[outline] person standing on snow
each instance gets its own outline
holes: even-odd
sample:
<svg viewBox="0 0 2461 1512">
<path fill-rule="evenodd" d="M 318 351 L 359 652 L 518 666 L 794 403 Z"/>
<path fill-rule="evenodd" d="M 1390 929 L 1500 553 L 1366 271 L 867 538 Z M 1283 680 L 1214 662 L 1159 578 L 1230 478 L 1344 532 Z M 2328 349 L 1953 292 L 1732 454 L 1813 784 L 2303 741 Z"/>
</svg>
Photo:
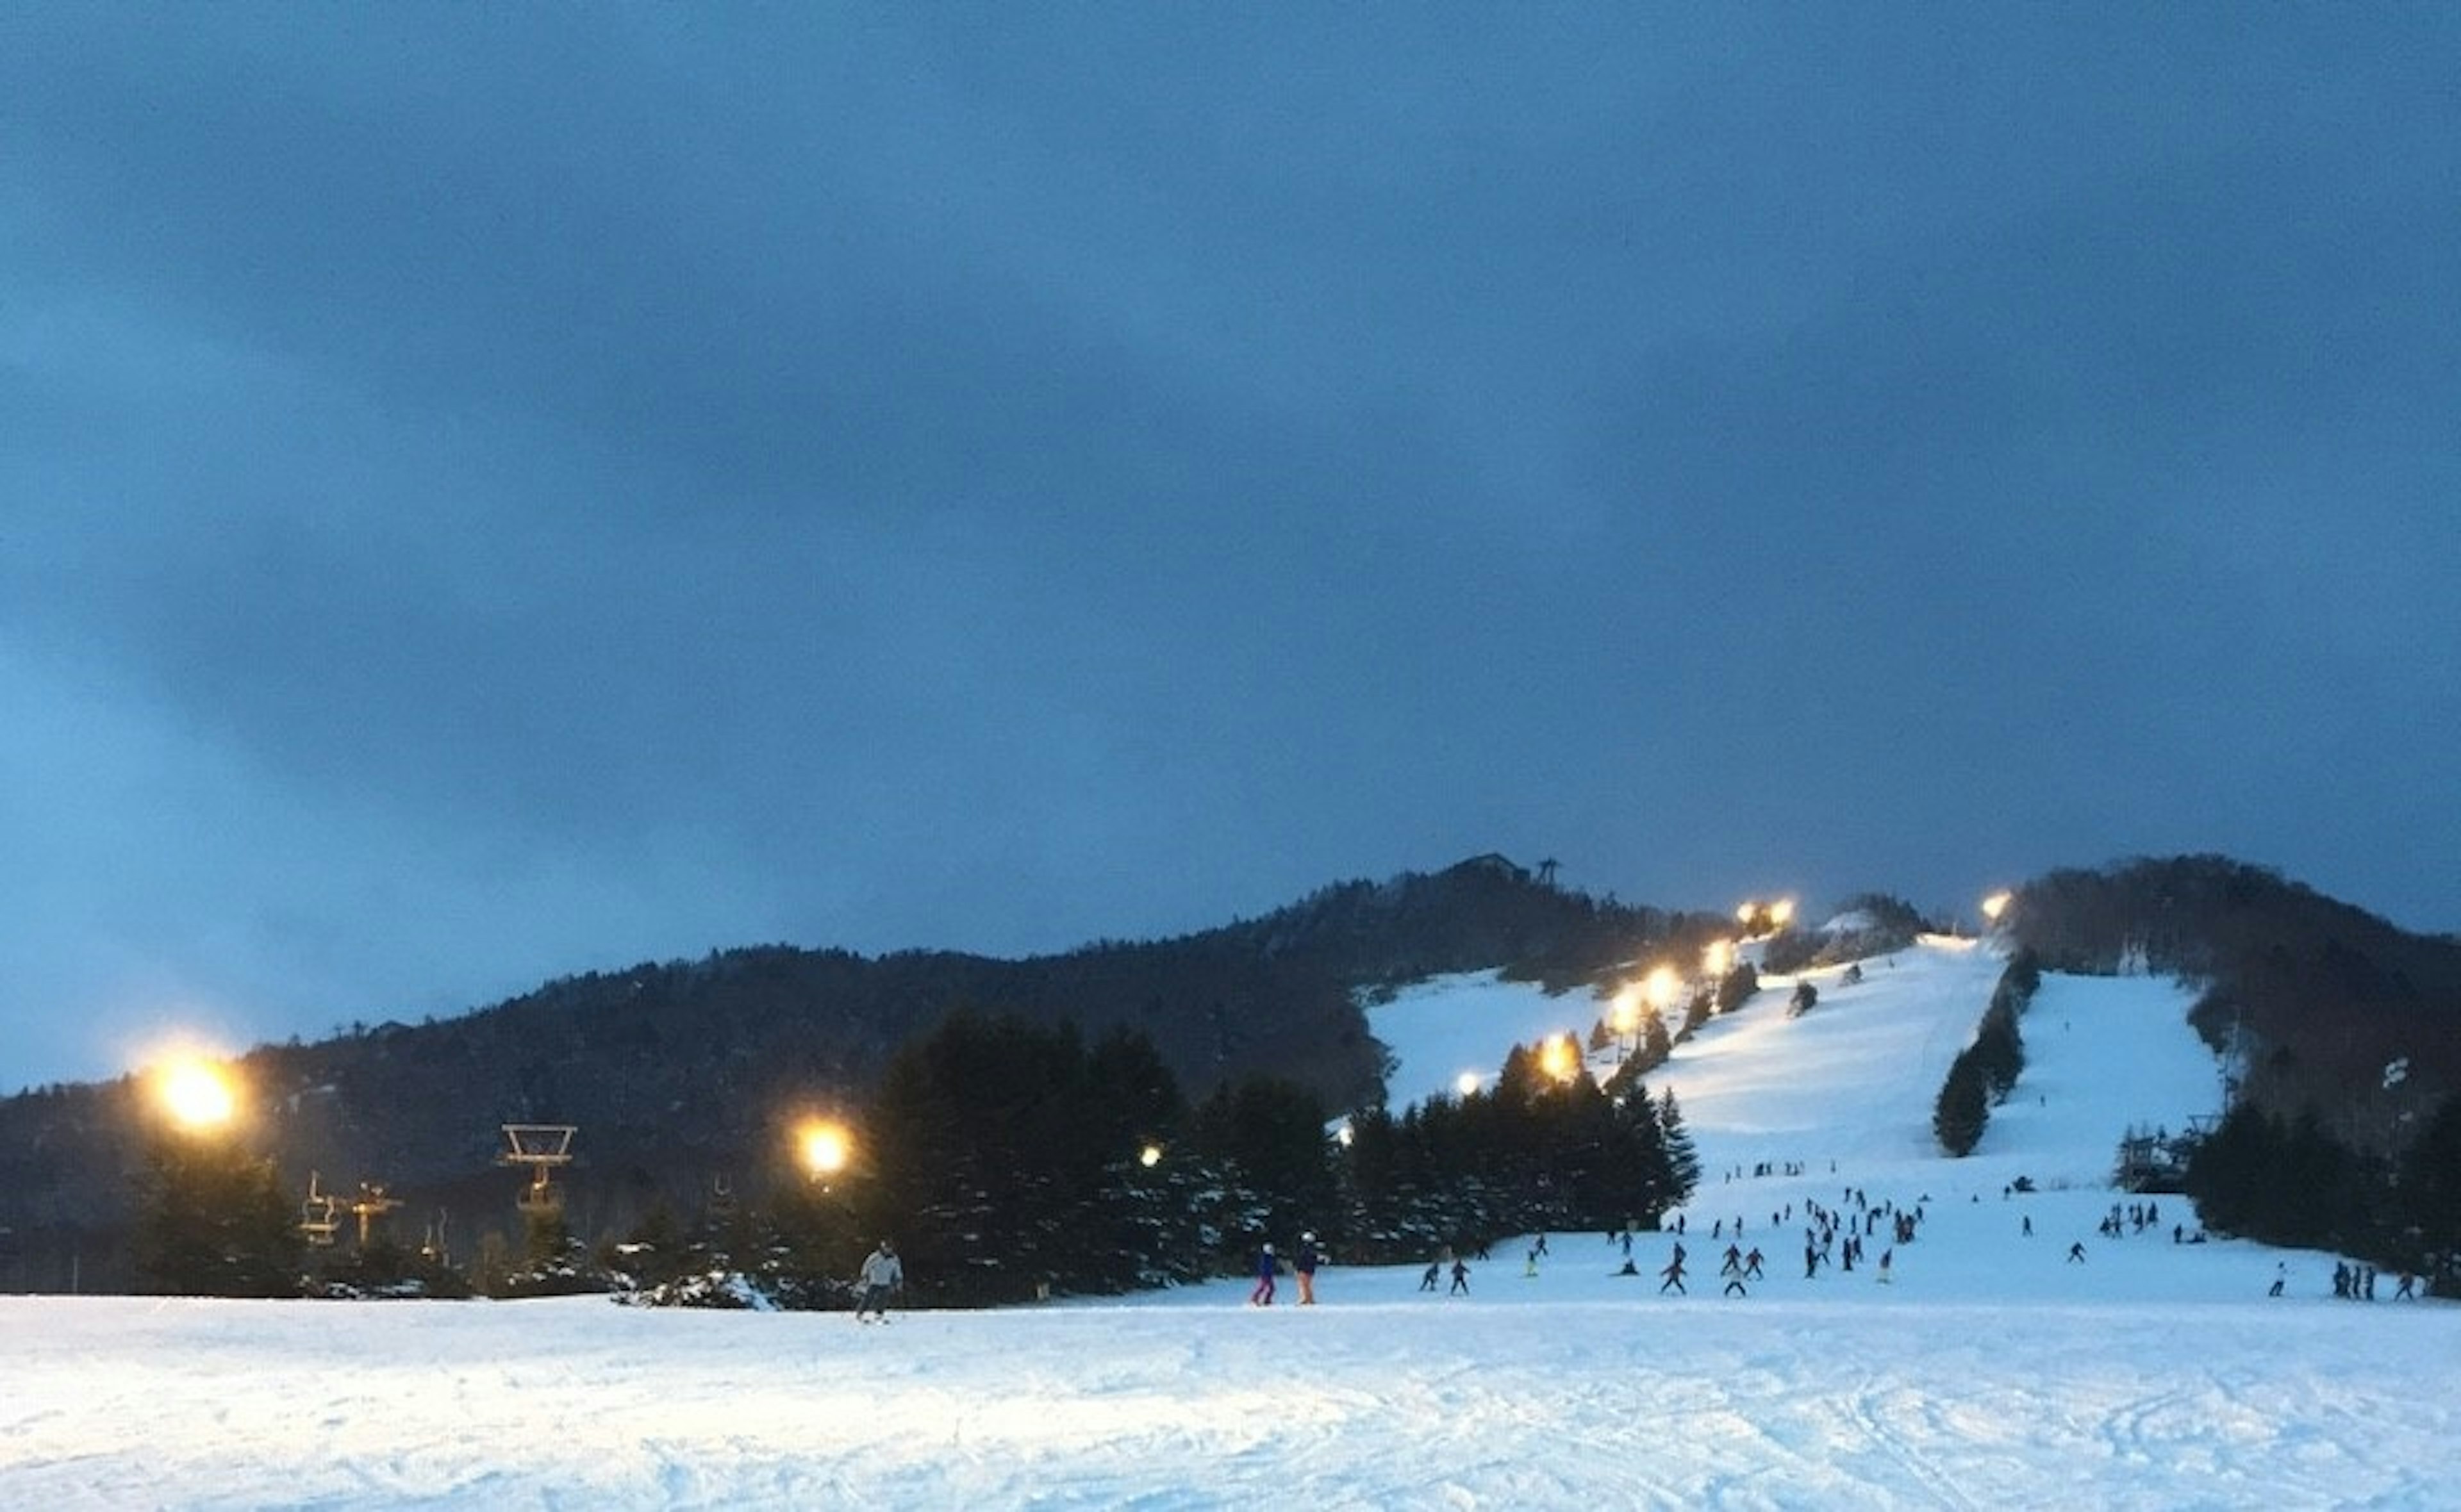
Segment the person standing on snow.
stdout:
<svg viewBox="0 0 2461 1512">
<path fill-rule="evenodd" d="M 858 1278 L 859 1288 L 855 1315 L 858 1322 L 864 1321 L 867 1311 L 886 1323 L 886 1299 L 891 1291 L 902 1289 L 903 1282 L 902 1265 L 889 1239 L 883 1239 L 862 1265 Z"/>
<path fill-rule="evenodd" d="M 1316 1299 L 1314 1289 L 1315 1275 L 1322 1256 L 1316 1245 L 1316 1237 L 1312 1230 L 1302 1233 L 1300 1245 L 1294 1261 L 1294 1269 L 1298 1279 L 1299 1294 L 1298 1303 L 1303 1306 L 1314 1305 Z"/>
<path fill-rule="evenodd" d="M 1250 1297 L 1251 1306 L 1270 1307 L 1274 1298 L 1280 1267 L 1271 1243 L 1261 1246 L 1256 1264 L 1257 1282 Z"/>
</svg>

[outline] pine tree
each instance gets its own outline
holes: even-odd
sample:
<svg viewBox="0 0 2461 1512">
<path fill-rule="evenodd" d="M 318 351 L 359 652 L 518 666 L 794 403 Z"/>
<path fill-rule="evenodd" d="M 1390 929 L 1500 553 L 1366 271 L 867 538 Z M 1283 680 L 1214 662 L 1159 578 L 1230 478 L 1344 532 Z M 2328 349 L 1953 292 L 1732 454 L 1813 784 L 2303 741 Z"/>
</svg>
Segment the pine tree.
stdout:
<svg viewBox="0 0 2461 1512">
<path fill-rule="evenodd" d="M 1970 1052 L 1960 1054 L 1954 1061 L 1937 1101 L 1934 1118 L 1934 1133 L 1940 1145 L 1952 1157 L 1963 1158 L 1977 1146 L 1988 1118 L 1989 1083 L 1981 1065 Z"/>
<path fill-rule="evenodd" d="M 2415 1230 L 2403 1260 L 2425 1270 L 2432 1286 L 2443 1294 L 2461 1292 L 2461 1095 L 2450 1096 L 2404 1157 L 2395 1222 L 2405 1230 Z"/>
<path fill-rule="evenodd" d="M 1661 1096 L 1657 1119 L 1668 1176 L 1671 1185 L 1666 1202 L 1661 1206 L 1678 1204 L 1686 1200 L 1697 1186 L 1701 1172 L 1699 1156 L 1686 1128 L 1671 1087 Z"/>
<path fill-rule="evenodd" d="M 138 1268 L 160 1291 L 172 1294 L 238 1297 L 280 1297 L 299 1294 L 304 1243 L 296 1225 L 293 1204 L 281 1187 L 272 1161 L 255 1160 L 234 1147 L 209 1139 L 170 1137 L 154 1143 L 141 1182 L 135 1238 Z"/>
</svg>

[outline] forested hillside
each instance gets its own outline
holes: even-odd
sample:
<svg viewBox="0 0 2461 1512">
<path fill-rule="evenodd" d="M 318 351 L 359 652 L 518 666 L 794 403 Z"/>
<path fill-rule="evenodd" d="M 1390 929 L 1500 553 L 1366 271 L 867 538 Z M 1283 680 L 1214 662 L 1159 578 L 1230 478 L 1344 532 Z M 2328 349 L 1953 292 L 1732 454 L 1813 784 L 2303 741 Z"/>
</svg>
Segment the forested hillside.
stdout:
<svg viewBox="0 0 2461 1512">
<path fill-rule="evenodd" d="M 804 1110 L 861 1101 L 901 1047 L 961 1009 L 1078 1028 L 1089 1037 L 1122 1027 L 1144 1034 L 1191 1098 L 1259 1074 L 1285 1079 L 1337 1111 L 1379 1097 L 1382 1066 L 1358 1006 L 1362 993 L 1436 972 L 1492 968 L 1570 987 L 1673 934 L 1707 936 L 1722 921 L 1596 901 L 1490 855 L 1434 873 L 1338 884 L 1261 918 L 1159 943 L 1100 942 L 1065 954 L 1012 962 L 923 950 L 877 957 L 773 945 L 567 978 L 466 1016 L 414 1025 L 381 1023 L 320 1043 L 259 1047 L 243 1056 L 250 1143 L 273 1159 L 284 1187 L 304 1193 L 312 1170 L 331 1191 L 380 1181 L 405 1206 L 394 1224 L 413 1240 L 439 1219 L 463 1248 L 487 1230 L 515 1230 L 516 1177 L 495 1166 L 504 1122 L 578 1124 L 568 1215 L 584 1236 L 623 1231 L 660 1204 L 692 1209 L 717 1185 L 750 1194 L 790 1179 L 787 1128 Z M 151 1114 L 132 1078 L 48 1089 L 0 1102 L 0 1285 L 45 1289 L 126 1284 L 125 1228 L 135 1183 L 145 1165 Z"/>
</svg>

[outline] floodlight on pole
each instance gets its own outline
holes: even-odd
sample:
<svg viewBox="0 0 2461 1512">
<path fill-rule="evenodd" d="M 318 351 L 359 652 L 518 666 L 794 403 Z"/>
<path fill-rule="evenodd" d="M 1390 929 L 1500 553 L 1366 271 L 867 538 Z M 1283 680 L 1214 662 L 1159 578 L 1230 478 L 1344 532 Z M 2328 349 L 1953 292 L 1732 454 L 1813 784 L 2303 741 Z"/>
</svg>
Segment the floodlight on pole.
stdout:
<svg viewBox="0 0 2461 1512">
<path fill-rule="evenodd" d="M 798 1136 L 803 1165 L 815 1179 L 824 1180 L 841 1172 L 847 1165 L 851 1153 L 851 1137 L 843 1125 L 824 1119 L 815 1119 L 803 1125 Z"/>
<path fill-rule="evenodd" d="M 1648 1000 L 1653 1008 L 1662 1013 L 1674 1004 L 1680 990 L 1680 982 L 1678 974 L 1671 966 L 1660 965 L 1650 971 L 1645 979 L 1644 987 Z"/>
<path fill-rule="evenodd" d="M 1991 893 L 1983 899 L 1980 906 L 1985 919 L 1992 926 L 1998 925 L 2013 901 L 2013 894 L 2005 889 Z"/>
<path fill-rule="evenodd" d="M 161 1106 L 178 1126 L 192 1133 L 207 1133 L 231 1123 L 237 1109 L 237 1097 L 230 1073 L 220 1064 L 199 1059 L 183 1059 L 169 1063 L 157 1073 L 157 1095 Z"/>
</svg>

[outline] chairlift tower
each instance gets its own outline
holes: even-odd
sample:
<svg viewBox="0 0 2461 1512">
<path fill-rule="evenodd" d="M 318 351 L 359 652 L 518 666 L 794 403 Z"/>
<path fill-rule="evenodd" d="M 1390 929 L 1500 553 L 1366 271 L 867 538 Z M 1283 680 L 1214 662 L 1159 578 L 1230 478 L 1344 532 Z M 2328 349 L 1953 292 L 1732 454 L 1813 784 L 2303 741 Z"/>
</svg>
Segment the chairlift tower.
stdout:
<svg viewBox="0 0 2461 1512">
<path fill-rule="evenodd" d="M 498 1156 L 498 1164 L 527 1167 L 531 1174 L 527 1184 L 516 1202 L 525 1215 L 543 1220 L 562 1213 L 563 1194 L 553 1182 L 553 1170 L 571 1163 L 570 1144 L 578 1126 L 569 1124 L 506 1123 L 502 1126 L 508 1147 Z"/>
<path fill-rule="evenodd" d="M 361 1182 L 358 1196 L 347 1204 L 357 1220 L 358 1246 L 363 1250 L 369 1248 L 374 1221 L 402 1204 L 399 1200 L 391 1198 L 384 1183 Z"/>
<path fill-rule="evenodd" d="M 309 1244 L 319 1248 L 334 1246 L 342 1200 L 320 1189 L 318 1173 L 311 1169 L 309 1192 L 303 1203 L 303 1219 L 299 1225 Z"/>
</svg>

